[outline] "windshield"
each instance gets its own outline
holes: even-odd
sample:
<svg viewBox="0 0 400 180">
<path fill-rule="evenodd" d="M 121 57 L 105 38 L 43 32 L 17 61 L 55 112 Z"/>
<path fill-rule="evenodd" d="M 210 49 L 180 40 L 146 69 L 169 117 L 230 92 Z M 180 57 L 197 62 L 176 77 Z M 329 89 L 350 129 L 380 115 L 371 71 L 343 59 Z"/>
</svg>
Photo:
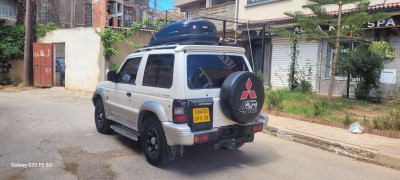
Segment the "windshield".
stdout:
<svg viewBox="0 0 400 180">
<path fill-rule="evenodd" d="M 193 89 L 220 88 L 227 76 L 234 72 L 239 71 L 248 71 L 248 69 L 244 59 L 242 56 L 228 55 L 188 55 L 187 60 L 187 70 L 188 88 Z"/>
</svg>

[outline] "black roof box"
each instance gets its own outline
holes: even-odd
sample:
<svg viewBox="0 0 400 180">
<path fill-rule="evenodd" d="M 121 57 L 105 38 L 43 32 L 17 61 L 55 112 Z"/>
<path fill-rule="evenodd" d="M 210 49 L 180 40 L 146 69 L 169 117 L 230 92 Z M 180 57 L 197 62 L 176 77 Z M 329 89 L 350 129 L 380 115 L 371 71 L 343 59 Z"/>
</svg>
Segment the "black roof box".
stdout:
<svg viewBox="0 0 400 180">
<path fill-rule="evenodd" d="M 151 37 L 149 44 L 149 46 L 164 45 L 218 45 L 219 38 L 217 30 L 214 24 L 208 20 L 196 19 L 191 20 L 185 20 L 172 23 L 167 25 L 158 32 Z"/>
</svg>

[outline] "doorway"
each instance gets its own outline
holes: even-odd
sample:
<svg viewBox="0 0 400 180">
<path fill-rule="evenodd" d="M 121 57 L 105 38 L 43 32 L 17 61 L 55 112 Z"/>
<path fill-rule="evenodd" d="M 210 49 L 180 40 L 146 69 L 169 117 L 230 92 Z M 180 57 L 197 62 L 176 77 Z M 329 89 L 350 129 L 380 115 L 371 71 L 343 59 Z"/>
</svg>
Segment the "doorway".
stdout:
<svg viewBox="0 0 400 180">
<path fill-rule="evenodd" d="M 65 87 L 66 62 L 65 53 L 65 43 L 55 43 L 53 44 L 54 60 L 54 79 L 54 85 L 57 86 Z"/>
</svg>

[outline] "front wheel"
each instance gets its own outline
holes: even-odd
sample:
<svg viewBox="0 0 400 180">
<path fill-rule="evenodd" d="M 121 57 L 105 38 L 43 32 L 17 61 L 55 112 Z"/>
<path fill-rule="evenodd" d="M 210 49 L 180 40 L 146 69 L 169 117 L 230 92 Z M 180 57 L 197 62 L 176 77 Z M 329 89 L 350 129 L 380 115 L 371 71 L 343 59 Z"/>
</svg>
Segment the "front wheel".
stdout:
<svg viewBox="0 0 400 180">
<path fill-rule="evenodd" d="M 94 113 L 95 119 L 95 124 L 98 131 L 99 132 L 105 134 L 105 133 L 109 133 L 111 131 L 110 124 L 111 126 L 111 122 L 110 121 L 106 119 L 102 99 L 98 99 L 96 102 L 95 109 L 95 115 Z"/>
<path fill-rule="evenodd" d="M 167 144 L 164 132 L 162 127 L 159 121 L 156 117 L 148 117 L 150 118 L 146 118 L 143 127 L 141 135 L 141 141 L 142 149 L 145 155 L 148 162 L 153 165 L 158 166 L 156 165 L 161 165 L 167 162 L 168 162 L 167 153 Z"/>
</svg>

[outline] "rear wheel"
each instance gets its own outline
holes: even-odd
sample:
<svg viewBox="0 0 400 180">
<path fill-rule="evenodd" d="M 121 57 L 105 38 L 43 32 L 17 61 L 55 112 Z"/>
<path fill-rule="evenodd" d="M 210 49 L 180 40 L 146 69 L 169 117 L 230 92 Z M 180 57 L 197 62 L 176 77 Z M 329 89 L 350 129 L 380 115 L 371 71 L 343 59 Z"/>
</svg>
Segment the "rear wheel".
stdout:
<svg viewBox="0 0 400 180">
<path fill-rule="evenodd" d="M 152 116 L 147 118 L 146 119 L 144 123 L 141 135 L 141 141 L 142 149 L 145 155 L 148 162 L 153 165 L 158 166 L 156 165 L 161 165 L 167 162 L 168 162 L 167 153 L 167 144 L 164 132 L 162 127 L 159 121 L 156 117 Z"/>
<path fill-rule="evenodd" d="M 98 131 L 99 132 L 105 134 L 105 133 L 109 133 L 111 131 L 110 124 L 111 126 L 111 122 L 110 121 L 106 119 L 102 99 L 98 99 L 96 102 L 95 109 L 95 115 L 94 113 L 95 119 L 95 124 Z"/>
</svg>

